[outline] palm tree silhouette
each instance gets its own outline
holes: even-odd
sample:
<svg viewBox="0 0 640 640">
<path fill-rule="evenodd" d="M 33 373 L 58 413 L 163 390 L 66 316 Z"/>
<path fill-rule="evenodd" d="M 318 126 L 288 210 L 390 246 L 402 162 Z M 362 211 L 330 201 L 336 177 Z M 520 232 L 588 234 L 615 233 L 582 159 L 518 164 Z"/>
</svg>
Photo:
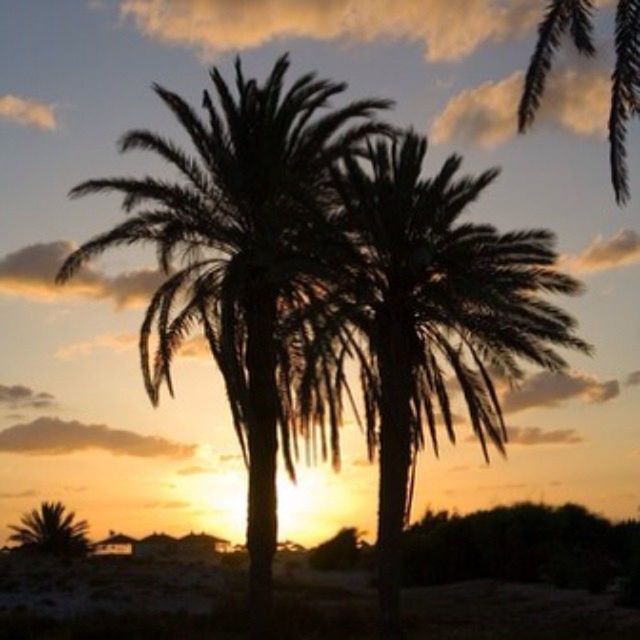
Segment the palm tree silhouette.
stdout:
<svg viewBox="0 0 640 640">
<path fill-rule="evenodd" d="M 89 543 L 87 538 L 88 524 L 85 520 L 75 521 L 75 512 L 66 512 L 65 506 L 60 502 L 46 502 L 41 503 L 40 507 L 22 515 L 20 524 L 8 526 L 14 533 L 8 537 L 10 541 L 19 543 L 24 550 L 33 551 L 62 556 L 79 556 L 87 554 Z"/>
<path fill-rule="evenodd" d="M 610 113 L 608 126 L 609 130 L 611 178 L 617 204 L 626 204 L 630 197 L 627 162 L 626 139 L 629 120 L 640 113 L 640 0 L 618 0 L 615 23 L 615 49 L 616 61 L 612 76 Z M 587 57 L 592 57 L 596 51 L 593 39 L 594 0 L 551 0 L 538 29 L 539 37 L 528 68 L 518 114 L 518 124 L 520 132 L 526 131 L 533 123 L 544 92 L 546 78 L 552 67 L 554 55 L 560 46 L 563 35 L 568 32 L 578 52 Z"/>
<path fill-rule="evenodd" d="M 185 129 L 197 153 L 192 157 L 171 141 L 146 129 L 127 132 L 119 143 L 122 151 L 141 149 L 155 152 L 181 173 L 182 180 L 170 182 L 151 177 L 95 179 L 83 183 L 71 190 L 72 197 L 108 191 L 124 193 L 123 210 L 136 212 L 129 220 L 84 244 L 68 258 L 57 276 L 60 282 L 68 280 L 81 266 L 110 247 L 151 242 L 168 277 L 151 298 L 139 336 L 142 368 L 147 393 L 156 405 L 163 383 L 173 393 L 170 367 L 173 356 L 187 333 L 200 324 L 224 378 L 235 427 L 249 470 L 247 545 L 251 557 L 249 598 L 252 637 L 265 639 L 271 632 L 272 562 L 277 540 L 276 472 L 278 443 L 289 475 L 293 476 L 298 432 L 308 439 L 319 422 L 324 435 L 324 415 L 315 408 L 314 393 L 328 394 L 326 379 L 313 380 L 313 370 L 306 374 L 304 402 L 297 402 L 295 388 L 302 375 L 301 353 L 314 328 L 302 320 L 298 329 L 284 318 L 323 295 L 322 281 L 335 270 L 332 248 L 339 236 L 329 220 L 328 209 L 333 193 L 328 165 L 371 134 L 389 131 L 388 126 L 370 119 L 380 110 L 390 106 L 390 100 L 365 99 L 322 113 L 331 98 L 345 91 L 347 85 L 317 78 L 313 72 L 299 77 L 284 93 L 283 84 L 289 61 L 286 55 L 278 59 L 264 84 L 245 78 L 238 58 L 235 67 L 236 96 L 215 66 L 211 71 L 217 105 L 206 90 L 202 103 L 209 122 L 205 123 L 181 97 L 155 84 L 154 89 Z M 330 414 L 334 463 L 338 456 L 337 426 L 339 415 Z M 151 353 L 150 338 L 157 338 L 156 354 Z M 325 373 L 335 365 L 327 360 L 321 369 Z"/>
<path fill-rule="evenodd" d="M 359 261 L 351 264 L 339 290 L 340 312 L 364 337 L 364 345 L 351 347 L 360 358 L 370 456 L 379 446 L 380 465 L 378 530 L 380 637 L 389 640 L 403 637 L 400 624 L 401 536 L 412 494 L 415 457 L 428 437 L 438 455 L 438 423 L 442 423 L 451 442 L 456 442 L 451 397 L 454 387 L 460 390 L 473 429 L 488 461 L 488 441 L 503 452 L 507 434 L 494 379 L 496 374 L 512 380 L 522 377 L 521 360 L 554 371 L 567 365 L 553 347 L 557 346 L 589 352 L 589 346 L 574 335 L 575 320 L 543 298 L 546 293 L 575 295 L 580 283 L 556 270 L 552 234 L 544 229 L 499 233 L 493 226 L 459 221 L 461 214 L 499 174 L 494 168 L 476 177 L 455 177 L 462 160 L 459 155 L 449 157 L 435 177 L 425 180 L 421 176 L 428 141 L 410 132 L 395 142 L 381 141 L 369 146 L 365 161 L 349 154 L 333 175 L 342 200 L 342 219 L 359 245 Z"/>
</svg>

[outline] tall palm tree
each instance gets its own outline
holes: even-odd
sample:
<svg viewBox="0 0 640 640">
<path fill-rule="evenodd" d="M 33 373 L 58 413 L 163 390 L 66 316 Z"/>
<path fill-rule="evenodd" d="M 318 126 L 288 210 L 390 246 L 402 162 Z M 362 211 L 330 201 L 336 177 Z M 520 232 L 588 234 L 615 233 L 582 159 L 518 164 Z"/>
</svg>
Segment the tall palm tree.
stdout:
<svg viewBox="0 0 640 640">
<path fill-rule="evenodd" d="M 155 245 L 159 263 L 168 276 L 150 301 L 139 337 L 142 368 L 147 393 L 156 405 L 163 383 L 173 393 L 170 367 L 173 355 L 190 330 L 201 326 L 224 378 L 233 419 L 249 471 L 247 543 L 251 561 L 249 593 L 252 637 L 266 638 L 271 632 L 272 562 L 277 540 L 276 469 L 279 444 L 288 473 L 293 476 L 297 433 L 309 438 L 326 416 L 318 410 L 313 394 L 332 395 L 326 377 L 306 386 L 305 400 L 299 407 L 294 390 L 301 371 L 301 352 L 314 329 L 308 324 L 297 332 L 283 319 L 324 294 L 322 283 L 335 269 L 333 256 L 340 242 L 327 213 L 333 194 L 328 165 L 371 134 L 388 131 L 388 127 L 371 119 L 379 110 L 391 106 L 388 100 L 366 99 L 324 112 L 330 99 L 345 91 L 347 85 L 317 78 L 314 73 L 303 75 L 284 90 L 283 84 L 289 61 L 286 55 L 278 60 L 264 83 L 245 78 L 239 58 L 235 67 L 235 95 L 215 66 L 210 73 L 216 100 L 205 90 L 203 100 L 207 123 L 179 96 L 155 84 L 155 91 L 183 126 L 196 152 L 192 156 L 168 139 L 144 129 L 127 132 L 119 143 L 122 151 L 141 149 L 155 152 L 177 170 L 181 179 L 170 181 L 150 177 L 95 179 L 80 184 L 71 191 L 72 197 L 108 191 L 124 193 L 123 210 L 134 213 L 129 220 L 85 243 L 67 259 L 57 278 L 65 282 L 85 263 L 113 246 L 143 243 Z M 332 459 L 338 464 L 338 413 L 330 412 Z M 323 371 L 330 373 L 335 364 L 326 360 Z M 149 339 L 158 339 L 153 355 Z"/>
<path fill-rule="evenodd" d="M 381 141 L 370 145 L 364 160 L 349 154 L 333 175 L 342 200 L 342 219 L 359 248 L 359 260 L 349 266 L 350 278 L 343 277 L 336 306 L 364 339 L 364 344 L 351 346 L 361 363 L 370 455 L 379 447 L 380 466 L 378 526 L 380 637 L 389 640 L 403 637 L 400 622 L 401 536 L 413 487 L 415 456 L 428 438 L 438 455 L 438 423 L 442 424 L 451 442 L 455 442 L 451 395 L 457 387 L 467 410 L 469 421 L 487 459 L 489 441 L 503 452 L 506 432 L 498 394 L 493 382 L 497 374 L 514 380 L 522 376 L 521 362 L 527 362 L 556 372 L 567 365 L 554 346 L 589 351 L 588 345 L 574 335 L 575 320 L 543 298 L 546 293 L 575 295 L 580 284 L 556 270 L 552 234 L 544 229 L 499 233 L 493 226 L 459 221 L 461 214 L 499 174 L 495 168 L 476 177 L 456 177 L 462 157 L 450 156 L 434 178 L 421 178 L 427 140 L 410 132 L 396 142 Z"/>
<path fill-rule="evenodd" d="M 81 556 L 87 554 L 89 543 L 87 538 L 88 524 L 86 520 L 76 521 L 74 512 L 66 512 L 65 506 L 60 502 L 45 502 L 41 503 L 40 507 L 22 515 L 20 524 L 8 526 L 14 533 L 10 535 L 9 540 L 20 544 L 22 549 L 60 556 Z"/>
<path fill-rule="evenodd" d="M 618 0 L 615 23 L 615 52 L 616 60 L 612 76 L 609 130 L 611 177 L 617 203 L 624 204 L 629 200 L 630 194 L 627 163 L 626 139 L 629 120 L 640 114 L 640 0 Z M 545 14 L 538 27 L 538 40 L 528 68 L 519 108 L 518 121 L 520 133 L 526 131 L 533 123 L 544 92 L 546 78 L 552 67 L 554 55 L 560 46 L 562 37 L 568 33 L 578 52 L 587 57 L 591 57 L 596 53 L 593 37 L 594 0 L 550 0 Z"/>
</svg>

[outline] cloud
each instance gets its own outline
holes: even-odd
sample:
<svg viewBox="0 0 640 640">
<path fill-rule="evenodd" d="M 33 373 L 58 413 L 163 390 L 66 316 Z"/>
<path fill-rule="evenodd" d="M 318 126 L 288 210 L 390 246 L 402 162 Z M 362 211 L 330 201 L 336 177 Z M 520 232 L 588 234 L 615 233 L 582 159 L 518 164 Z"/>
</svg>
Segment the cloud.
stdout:
<svg viewBox="0 0 640 640">
<path fill-rule="evenodd" d="M 40 102 L 32 98 L 25 98 L 10 94 L 0 95 L 0 119 L 5 119 L 17 123 L 21 125 L 33 127 L 44 130 L 54 130 L 57 126 L 53 105 Z"/>
<path fill-rule="evenodd" d="M 601 381 L 595 377 L 576 371 L 564 373 L 541 372 L 526 379 L 520 387 L 507 390 L 503 395 L 502 402 L 505 412 L 514 412 L 535 407 L 553 407 L 572 399 L 581 399 L 591 403 L 600 404 L 616 398 L 620 392 L 620 385 L 617 380 Z"/>
<path fill-rule="evenodd" d="M 538 427 L 529 427 L 507 426 L 508 438 L 508 445 L 534 446 L 539 445 L 572 445 L 581 443 L 585 440 L 579 435 L 575 429 L 557 429 L 545 430 Z M 477 442 L 477 438 L 473 433 L 465 438 L 466 442 L 474 443 Z M 469 468 L 465 466 L 451 469 L 452 470 L 463 470 Z"/>
<path fill-rule="evenodd" d="M 580 444 L 584 439 L 577 433 L 575 429 L 562 429 L 544 430 L 538 427 L 508 427 L 509 444 L 529 446 L 550 444 L 567 445 Z"/>
<path fill-rule="evenodd" d="M 220 454 L 219 459 L 220 464 L 228 464 L 235 465 L 235 464 L 243 461 L 243 458 L 241 454 Z"/>
<path fill-rule="evenodd" d="M 126 352 L 137 347 L 140 336 L 134 332 L 125 332 L 123 333 L 107 333 L 101 334 L 89 340 L 71 343 L 58 348 L 55 354 L 58 359 L 70 360 L 88 356 L 99 350 L 106 350 L 118 353 Z M 208 344 L 203 336 L 195 336 L 185 340 L 178 353 L 179 357 L 198 359 L 211 359 L 211 354 Z"/>
<path fill-rule="evenodd" d="M 21 498 L 34 497 L 38 495 L 38 492 L 34 490 L 27 490 L 19 492 L 14 492 L 0 493 L 0 499 L 17 499 Z"/>
<path fill-rule="evenodd" d="M 80 451 L 95 449 L 108 451 L 113 454 L 148 458 L 153 457 L 164 457 L 176 459 L 182 459 L 190 457 L 195 453 L 196 445 L 181 443 L 155 436 L 145 436 L 130 431 L 113 429 L 103 425 L 88 425 L 75 421 L 64 421 L 54 417 L 43 417 L 29 423 L 16 425 L 0 431 L 0 452 L 36 455 L 60 455 Z"/>
<path fill-rule="evenodd" d="M 638 370 L 633 372 L 628 375 L 625 382 L 626 386 L 639 386 L 640 384 L 640 370 Z"/>
<path fill-rule="evenodd" d="M 87 341 L 80 341 L 64 345 L 57 349 L 55 355 L 58 359 L 69 360 L 89 356 L 97 350 L 103 349 L 119 353 L 131 350 L 138 345 L 138 333 L 130 332 L 132 333 L 107 333 L 101 334 Z"/>
<path fill-rule="evenodd" d="M 36 392 L 32 389 L 23 385 L 15 385 L 9 386 L 0 384 L 0 406 L 11 409 L 40 409 L 51 408 L 57 405 L 55 398 L 52 394 L 45 392 Z"/>
<path fill-rule="evenodd" d="M 432 61 L 461 59 L 487 42 L 500 42 L 524 36 L 534 27 L 542 16 L 542 7 L 529 0 L 400 0 L 390 3 L 385 0 L 230 0 L 120 0 L 120 12 L 123 20 L 132 22 L 143 35 L 169 43 L 185 45 L 196 49 L 201 56 L 209 57 L 218 52 L 258 46 L 272 40 L 287 37 L 304 37 L 326 40 L 339 38 L 354 42 L 367 42 L 377 40 L 407 40 L 423 45 L 426 58 Z"/>
<path fill-rule="evenodd" d="M 55 276 L 64 259 L 77 247 L 74 243 L 64 240 L 31 245 L 0 257 L 0 294 L 19 295 L 33 300 L 50 301 L 72 296 L 111 301 L 119 308 L 138 305 L 146 302 L 155 290 L 165 279 L 165 275 L 155 269 L 143 268 L 126 272 L 113 277 L 90 267 L 83 267 L 72 280 L 62 286 L 56 285 L 54 281 Z"/>
<path fill-rule="evenodd" d="M 523 82 L 523 73 L 518 71 L 498 81 L 487 81 L 476 87 L 464 90 L 451 98 L 444 108 L 434 119 L 431 129 L 431 138 L 434 143 L 455 142 L 490 148 L 505 142 L 516 135 L 516 113 Z M 536 121 L 536 125 L 556 125 L 578 135 L 591 136 L 605 136 L 610 96 L 610 79 L 607 73 L 598 69 L 585 69 L 581 68 L 563 68 L 551 76 Z"/>
<path fill-rule="evenodd" d="M 606 239 L 599 235 L 580 253 L 576 255 L 563 257 L 563 261 L 567 266 L 576 271 L 596 271 L 640 263 L 640 233 L 630 229 L 622 229 Z"/>
<path fill-rule="evenodd" d="M 191 466 L 179 469 L 176 473 L 182 476 L 187 476 L 208 474 L 212 474 L 217 473 L 218 470 L 210 466 L 196 465 Z"/>
<path fill-rule="evenodd" d="M 156 501 L 143 504 L 143 508 L 150 509 L 180 509 L 189 507 L 190 503 L 186 501 L 182 500 L 170 500 L 166 501 Z"/>
<path fill-rule="evenodd" d="M 187 358 L 201 359 L 199 358 L 210 359 L 211 357 L 211 353 L 209 345 L 204 336 L 196 335 L 184 341 L 179 351 L 179 356 Z"/>
<path fill-rule="evenodd" d="M 17 413 L 10 413 L 4 415 L 4 419 L 13 421 L 20 420 L 26 418 L 25 414 Z"/>
</svg>

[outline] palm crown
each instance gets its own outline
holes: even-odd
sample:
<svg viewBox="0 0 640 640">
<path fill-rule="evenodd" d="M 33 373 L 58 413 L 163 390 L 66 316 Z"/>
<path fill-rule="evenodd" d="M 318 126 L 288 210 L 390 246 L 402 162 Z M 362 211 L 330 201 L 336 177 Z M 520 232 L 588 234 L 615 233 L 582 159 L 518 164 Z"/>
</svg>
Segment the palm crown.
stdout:
<svg viewBox="0 0 640 640">
<path fill-rule="evenodd" d="M 344 168 L 333 173 L 341 195 L 345 220 L 360 247 L 359 262 L 352 265 L 352 278 L 343 288 L 343 312 L 367 338 L 369 349 L 360 351 L 367 404 L 367 421 L 371 444 L 375 444 L 381 393 L 379 359 L 396 326 L 406 347 L 402 356 L 408 358 L 413 442 L 419 448 L 424 442 L 423 427 L 427 428 L 437 454 L 438 443 L 436 421 L 440 417 L 451 440 L 455 438 L 449 396 L 455 379 L 467 406 L 470 422 L 487 456 L 487 437 L 501 449 L 506 431 L 493 379 L 497 374 L 516 379 L 522 375 L 521 360 L 552 370 L 562 369 L 567 363 L 553 346 L 589 351 L 589 346 L 573 334 L 577 323 L 567 314 L 544 299 L 546 293 L 575 295 L 580 289 L 579 282 L 555 269 L 554 236 L 546 229 L 500 233 L 493 226 L 459 221 L 466 209 L 497 176 L 499 171 L 492 169 L 476 177 L 456 177 L 463 159 L 456 155 L 449 157 L 435 177 L 427 179 L 420 177 L 428 142 L 411 132 L 394 144 L 383 141 L 370 145 L 367 155 L 368 170 L 355 156 L 346 156 Z"/>
<path fill-rule="evenodd" d="M 88 529 L 88 524 L 85 520 L 75 521 L 75 512 L 66 512 L 65 506 L 60 502 L 43 502 L 40 507 L 22 516 L 20 525 L 12 525 L 8 527 L 14 532 L 9 539 L 14 542 L 20 543 L 24 548 L 59 555 L 83 555 L 88 549 L 88 541 L 86 536 Z"/>
<path fill-rule="evenodd" d="M 197 324 L 202 324 L 213 354 L 224 376 L 237 433 L 245 451 L 249 382 L 243 359 L 247 348 L 248 310 L 259 305 L 260 323 L 271 323 L 278 338 L 276 358 L 279 392 L 276 398 L 284 456 L 290 474 L 294 474 L 289 435 L 323 420 L 311 398 L 293 410 L 291 387 L 301 338 L 283 335 L 285 312 L 309 301 L 321 292 L 321 282 L 335 266 L 332 259 L 338 235 L 325 214 L 332 194 L 328 165 L 372 133 L 388 132 L 388 126 L 371 119 L 377 110 L 389 107 L 391 101 L 375 99 L 356 101 L 322 115 L 331 97 L 344 92 L 346 85 L 316 78 L 315 73 L 302 76 L 284 93 L 282 84 L 290 61 L 283 55 L 264 84 L 245 79 L 239 59 L 236 63 L 236 97 L 215 67 L 211 72 L 218 105 L 205 90 L 203 104 L 209 121 L 205 124 L 181 97 L 157 85 L 155 90 L 184 127 L 197 153 L 193 157 L 162 136 L 146 130 L 130 130 L 120 141 L 121 150 L 142 149 L 155 152 L 177 169 L 183 180 L 171 183 L 153 178 L 114 178 L 90 180 L 75 187 L 70 194 L 75 197 L 108 190 L 124 193 L 123 209 L 135 212 L 129 220 L 84 244 L 66 262 L 59 274 L 60 282 L 69 279 L 81 265 L 112 246 L 147 242 L 156 245 L 159 262 L 169 276 L 151 299 L 141 331 L 140 347 L 146 390 L 155 404 L 164 381 L 172 393 L 170 363 L 183 338 Z M 156 353 L 150 357 L 150 339 L 158 337 Z M 338 416 L 332 416 L 332 430 L 337 430 Z M 324 384 L 320 379 L 313 389 L 319 390 Z"/>
</svg>

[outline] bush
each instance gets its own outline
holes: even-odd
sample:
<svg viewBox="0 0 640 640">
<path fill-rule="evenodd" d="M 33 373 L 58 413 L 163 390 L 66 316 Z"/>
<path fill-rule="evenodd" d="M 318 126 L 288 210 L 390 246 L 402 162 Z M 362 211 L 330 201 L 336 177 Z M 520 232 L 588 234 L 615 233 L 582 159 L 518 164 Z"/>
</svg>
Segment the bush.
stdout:
<svg viewBox="0 0 640 640">
<path fill-rule="evenodd" d="M 342 528 L 337 535 L 313 549 L 309 553 L 309 563 L 311 567 L 319 571 L 342 570 L 347 570 L 355 568 L 359 559 L 359 535 L 356 528 Z"/>
<path fill-rule="evenodd" d="M 618 545 L 636 530 L 631 526 L 618 530 L 608 521 L 589 512 L 581 506 L 569 504 L 557 507 L 528 503 L 521 503 L 511 506 L 476 512 L 463 517 L 440 513 L 428 512 L 424 519 L 405 532 L 403 543 L 404 585 L 431 585 L 470 579 L 488 578 L 528 582 L 547 580 L 559 587 L 586 588 L 595 593 L 603 592 L 612 580 L 624 554 Z"/>
<path fill-rule="evenodd" d="M 622 587 L 618 603 L 624 606 L 640 608 L 640 544 L 639 542 L 635 553 L 632 557 L 626 569 L 626 574 L 623 578 Z"/>
</svg>

